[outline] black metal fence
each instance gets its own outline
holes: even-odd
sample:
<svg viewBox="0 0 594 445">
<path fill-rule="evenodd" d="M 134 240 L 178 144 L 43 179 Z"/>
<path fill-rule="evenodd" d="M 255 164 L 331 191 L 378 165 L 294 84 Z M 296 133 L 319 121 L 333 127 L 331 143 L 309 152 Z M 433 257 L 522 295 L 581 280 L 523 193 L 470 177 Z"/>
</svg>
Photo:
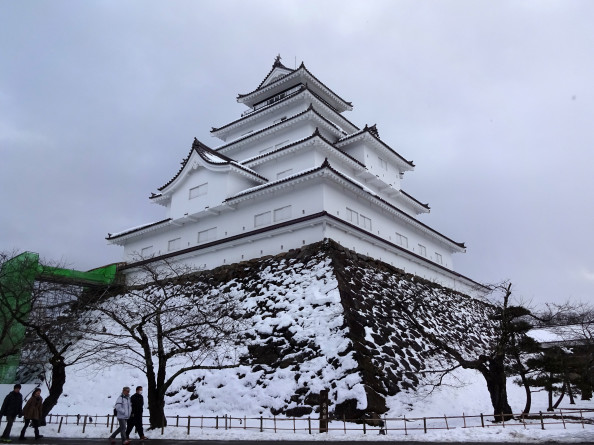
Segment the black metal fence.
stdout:
<svg viewBox="0 0 594 445">
<path fill-rule="evenodd" d="M 418 433 L 425 433 L 435 430 L 450 430 L 460 428 L 538 428 L 543 430 L 552 425 L 562 425 L 565 429 L 571 426 L 582 428 L 594 425 L 594 409 L 566 409 L 549 412 L 540 412 L 528 415 L 516 414 L 509 420 L 495 421 L 493 416 L 481 414 L 475 415 L 447 415 L 435 417 L 384 417 L 373 419 L 349 419 L 345 418 L 331 420 L 328 424 L 326 433 L 334 431 L 343 433 L 356 432 L 364 434 L 391 434 L 406 435 Z M 167 428 L 183 428 L 188 436 L 197 430 L 248 430 L 260 432 L 316 434 L 320 432 L 320 419 L 309 417 L 254 417 L 225 415 L 221 416 L 178 416 L 166 416 Z M 89 433 L 89 428 L 99 428 L 111 433 L 119 426 L 114 415 L 69 415 L 51 414 L 45 419 L 48 425 L 58 425 L 57 433 L 61 433 L 66 425 L 74 425 L 82 429 L 82 433 Z M 166 428 L 161 428 L 161 435 Z"/>
</svg>

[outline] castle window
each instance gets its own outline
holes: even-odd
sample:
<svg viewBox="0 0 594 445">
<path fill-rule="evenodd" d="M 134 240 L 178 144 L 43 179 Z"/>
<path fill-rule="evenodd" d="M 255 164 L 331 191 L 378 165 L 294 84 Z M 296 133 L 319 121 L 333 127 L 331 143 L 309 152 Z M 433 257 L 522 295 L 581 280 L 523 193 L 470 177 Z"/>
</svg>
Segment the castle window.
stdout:
<svg viewBox="0 0 594 445">
<path fill-rule="evenodd" d="M 387 163 L 384 159 L 380 158 L 378 158 L 379 160 L 380 165 L 381 169 L 386 170 L 387 170 Z"/>
<path fill-rule="evenodd" d="M 153 246 L 149 246 L 141 249 L 141 256 L 142 258 L 146 258 L 150 257 L 154 254 L 154 250 Z"/>
<path fill-rule="evenodd" d="M 293 171 L 293 169 L 288 169 L 277 173 L 276 178 L 277 180 L 280 179 L 287 177 L 291 175 Z"/>
<path fill-rule="evenodd" d="M 168 241 L 168 251 L 172 251 L 177 250 L 181 247 L 181 238 L 177 238 Z"/>
<path fill-rule="evenodd" d="M 352 210 L 353 209 L 346 208 L 346 217 L 347 221 L 351 222 L 357 225 L 359 224 L 359 217 L 358 213 Z"/>
<path fill-rule="evenodd" d="M 193 199 L 197 197 L 206 195 L 208 191 L 208 183 L 204 183 L 204 184 L 199 185 L 190 189 L 189 192 L 189 199 Z"/>
<path fill-rule="evenodd" d="M 198 243 L 202 243 L 216 239 L 216 227 L 212 228 L 198 232 Z"/>
<path fill-rule="evenodd" d="M 285 220 L 290 218 L 291 216 L 291 206 L 287 206 L 274 210 L 274 214 L 273 217 L 275 222 Z"/>
<path fill-rule="evenodd" d="M 362 215 L 360 215 L 361 217 L 361 224 L 363 228 L 367 230 L 371 230 L 372 228 L 372 226 L 371 219 Z"/>
<path fill-rule="evenodd" d="M 408 238 L 405 236 L 398 233 L 396 233 L 396 243 L 401 246 L 405 248 L 408 248 Z"/>
<path fill-rule="evenodd" d="M 266 225 L 271 223 L 271 212 L 269 211 L 254 216 L 254 226 L 257 227 Z"/>
<path fill-rule="evenodd" d="M 438 264 L 443 264 L 442 255 L 436 252 L 435 253 L 435 259 Z"/>
<path fill-rule="evenodd" d="M 419 250 L 419 255 L 424 256 L 426 257 L 427 253 L 426 252 L 426 247 L 420 244 L 418 244 Z"/>
</svg>

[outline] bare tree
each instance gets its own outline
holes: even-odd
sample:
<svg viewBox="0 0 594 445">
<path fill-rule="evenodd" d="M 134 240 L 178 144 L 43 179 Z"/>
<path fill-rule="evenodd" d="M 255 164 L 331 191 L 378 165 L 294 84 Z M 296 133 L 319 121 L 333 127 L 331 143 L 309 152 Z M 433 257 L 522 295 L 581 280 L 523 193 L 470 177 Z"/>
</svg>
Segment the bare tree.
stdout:
<svg viewBox="0 0 594 445">
<path fill-rule="evenodd" d="M 149 262 L 134 271 L 132 283 L 109 297 L 86 302 L 91 309 L 82 318 L 85 349 L 99 351 L 103 363 L 126 364 L 143 372 L 147 379 L 147 394 L 151 428 L 165 426 L 164 408 L 165 395 L 177 377 L 190 370 L 207 369 L 219 369 L 238 366 L 235 350 L 241 321 L 237 301 L 228 293 L 213 290 L 196 278 L 195 270 L 164 261 L 156 263 Z"/>
<path fill-rule="evenodd" d="M 37 280 L 38 276 L 43 275 L 44 268 L 56 266 L 40 266 L 36 256 L 22 255 L 17 262 L 7 262 L 15 256 L 11 254 L 1 254 L 3 260 L 0 278 L 0 313 L 11 322 L 13 337 L 10 341 L 13 348 L 6 348 L 6 354 L 10 354 L 22 368 L 27 367 L 47 382 L 49 393 L 43 404 L 43 416 L 47 415 L 56 404 L 63 390 L 67 367 L 84 361 L 93 356 L 93 352 L 73 348 L 78 339 L 77 335 L 78 315 L 76 311 L 77 303 L 83 291 L 81 287 L 55 281 Z"/>
<path fill-rule="evenodd" d="M 443 331 L 443 327 L 428 326 L 424 314 L 430 312 L 430 308 L 425 307 L 427 303 L 424 299 L 411 296 L 409 300 L 402 305 L 398 316 L 407 324 L 421 333 L 433 345 L 435 353 L 445 353 L 451 365 L 438 369 L 429 370 L 438 375 L 437 384 L 441 384 L 443 377 L 458 368 L 472 369 L 478 371 L 485 380 L 489 392 L 495 420 L 508 419 L 512 417 L 512 410 L 507 399 L 506 372 L 509 368 L 510 351 L 516 347 L 524 334 L 517 327 L 518 320 L 525 316 L 530 311 L 520 306 L 511 305 L 512 289 L 512 284 L 506 282 L 491 288 L 496 295 L 496 304 L 490 305 L 486 308 L 488 316 L 483 325 L 469 327 L 474 337 L 482 338 L 485 343 L 469 347 L 467 339 L 454 338 Z"/>
</svg>

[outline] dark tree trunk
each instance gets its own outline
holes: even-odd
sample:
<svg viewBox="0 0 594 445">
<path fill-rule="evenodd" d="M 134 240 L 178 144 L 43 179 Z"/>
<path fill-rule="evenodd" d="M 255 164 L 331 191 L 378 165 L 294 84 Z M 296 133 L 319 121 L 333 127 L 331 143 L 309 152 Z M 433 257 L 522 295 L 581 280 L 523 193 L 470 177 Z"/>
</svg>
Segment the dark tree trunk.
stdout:
<svg viewBox="0 0 594 445">
<path fill-rule="evenodd" d="M 51 385 L 49 389 L 49 394 L 44 400 L 42 406 L 42 417 L 45 417 L 57 403 L 59 398 L 63 391 L 63 387 L 66 380 L 66 366 L 62 357 L 49 360 L 52 366 Z"/>
<path fill-rule="evenodd" d="M 526 401 L 524 409 L 522 413 L 524 415 L 525 415 L 529 414 L 531 407 L 531 393 L 530 386 L 528 380 L 526 376 L 526 372 L 522 371 L 521 370 L 520 375 L 523 386 L 525 390 L 526 397 Z"/>
<path fill-rule="evenodd" d="M 558 399 L 554 405 L 553 406 L 554 410 L 555 409 L 557 408 L 564 397 L 566 390 L 567 385 L 568 384 L 564 383 L 561 389 L 561 393 Z"/>
<path fill-rule="evenodd" d="M 575 402 L 572 389 L 571 386 L 571 384 L 568 376 L 566 376 L 566 383 L 568 392 L 569 400 L 570 398 L 570 403 L 571 405 L 575 405 Z"/>
<path fill-rule="evenodd" d="M 552 377 L 552 373 L 549 377 L 549 383 L 547 388 L 548 394 L 548 404 L 547 411 L 554 411 L 553 404 L 553 390 Z"/>
<path fill-rule="evenodd" d="M 159 389 L 154 364 L 152 358 L 151 349 L 148 338 L 142 328 L 139 326 L 137 330 L 141 339 L 141 343 L 144 353 L 146 367 L 147 387 L 147 401 L 148 405 L 150 429 L 162 428 L 160 427 L 164 426 L 164 396 Z"/>
<path fill-rule="evenodd" d="M 494 417 L 496 421 L 509 420 L 513 419 L 513 413 L 507 399 L 506 382 L 506 378 L 504 370 L 503 357 L 496 357 L 493 359 L 489 360 L 489 368 L 481 371 L 486 381 L 492 404 Z"/>
</svg>

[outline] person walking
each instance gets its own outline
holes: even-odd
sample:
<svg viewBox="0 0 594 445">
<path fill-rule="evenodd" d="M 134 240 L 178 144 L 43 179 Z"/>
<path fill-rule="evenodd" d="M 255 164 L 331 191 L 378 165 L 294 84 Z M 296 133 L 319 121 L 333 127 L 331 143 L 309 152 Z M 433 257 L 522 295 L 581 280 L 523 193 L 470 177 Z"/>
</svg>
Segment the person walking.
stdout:
<svg viewBox="0 0 594 445">
<path fill-rule="evenodd" d="M 143 434 L 143 424 L 142 420 L 143 414 L 143 408 L 144 402 L 142 394 L 143 388 L 142 386 L 137 386 L 135 394 L 130 397 L 132 413 L 126 429 L 126 435 L 127 439 L 130 439 L 130 434 L 134 426 L 141 440 L 149 439 Z"/>
<path fill-rule="evenodd" d="M 111 443 L 115 444 L 115 439 L 118 433 L 122 434 L 121 435 L 122 444 L 126 445 L 130 444 L 130 440 L 126 438 L 127 422 L 130 417 L 131 413 L 131 407 L 129 394 L 131 389 L 128 387 L 123 387 L 122 394 L 118 397 L 114 406 L 119 424 L 119 427 L 113 433 L 110 437 Z"/>
<path fill-rule="evenodd" d="M 42 417 L 42 404 L 43 400 L 41 396 L 41 388 L 35 388 L 32 395 L 23 408 L 24 426 L 21 431 L 20 436 L 20 440 L 25 440 L 25 432 L 30 423 L 31 423 L 34 429 L 35 437 L 36 440 L 45 436 L 39 434 L 39 422 Z"/>
<path fill-rule="evenodd" d="M 20 394 L 21 386 L 20 384 L 15 384 L 12 391 L 6 396 L 0 409 L 0 419 L 5 415 L 7 424 L 0 440 L 5 443 L 11 443 L 10 434 L 15 418 L 22 416 L 22 394 Z"/>
</svg>

